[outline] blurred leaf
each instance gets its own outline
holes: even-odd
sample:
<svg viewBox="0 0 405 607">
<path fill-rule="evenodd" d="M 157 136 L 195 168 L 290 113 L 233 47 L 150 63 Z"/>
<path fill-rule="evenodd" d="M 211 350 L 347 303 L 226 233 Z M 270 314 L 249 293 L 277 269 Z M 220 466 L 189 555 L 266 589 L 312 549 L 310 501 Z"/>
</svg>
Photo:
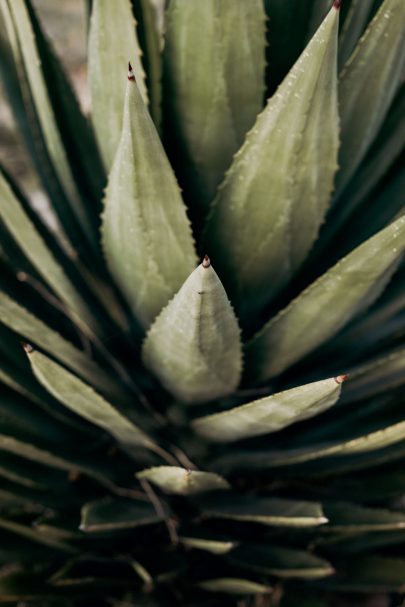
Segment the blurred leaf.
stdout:
<svg viewBox="0 0 405 607">
<path fill-rule="evenodd" d="M 371 11 L 374 0 L 351 0 L 350 6 L 339 37 L 339 64 L 344 65 L 352 53 L 358 40 L 362 34 L 367 24 Z"/>
<path fill-rule="evenodd" d="M 252 314 L 262 309 L 268 302 L 292 276 L 307 255 L 315 239 L 328 207 L 337 165 L 338 131 L 336 60 L 337 46 L 338 11 L 333 7 L 310 43 L 257 120 L 240 150 L 236 155 L 216 198 L 208 221 L 206 237 L 207 247 L 219 268 L 219 274 L 227 289 L 238 303 L 241 315 L 250 323 Z"/>
<path fill-rule="evenodd" d="M 218 490 L 222 490 L 230 488 L 229 484 L 225 479 L 214 473 L 209 472 L 195 471 L 173 466 L 158 466 L 141 471 L 136 474 L 137 479 L 144 479 L 159 487 L 164 493 L 179 495 L 192 495 L 209 491 Z"/>
<path fill-rule="evenodd" d="M 405 560 L 396 558 L 391 558 L 376 556 L 369 556 L 361 557 L 357 555 L 354 559 L 345 558 L 345 575 L 332 579 L 328 585 L 333 589 L 349 591 L 372 592 L 404 592 L 405 588 Z"/>
<path fill-rule="evenodd" d="M 73 554 L 79 551 L 77 549 L 64 542 L 56 540 L 24 525 L 22 525 L 13 521 L 7 520 L 0 518 L 0 529 L 4 529 L 21 536 L 25 539 L 38 543 L 55 550 Z"/>
<path fill-rule="evenodd" d="M 239 594 L 252 594 L 256 595 L 263 594 L 267 594 L 271 593 L 271 588 L 262 584 L 245 579 L 237 578 L 214 578 L 216 579 L 206 580 L 198 583 L 198 586 L 204 590 L 210 592 L 216 592 L 234 595 L 233 594 L 241 595 Z"/>
<path fill-rule="evenodd" d="M 165 67 L 165 96 L 168 100 L 167 122 L 177 136 L 182 155 L 183 172 L 186 183 L 191 190 L 192 202 L 200 207 L 203 214 L 215 194 L 216 189 L 232 160 L 232 156 L 239 147 L 261 108 L 264 90 L 265 44 L 265 16 L 261 1 L 225 0 L 171 0 L 167 14 L 164 55 Z"/>
<path fill-rule="evenodd" d="M 0 212 L 0 217 L 20 248 L 42 277 L 67 306 L 70 314 L 79 326 L 83 325 L 94 326 L 95 320 L 84 301 L 50 251 L 19 203 L 4 175 L 0 172 L 0 194 L 2 201 Z"/>
<path fill-rule="evenodd" d="M 61 403 L 82 417 L 111 434 L 126 447 L 142 446 L 150 449 L 154 445 L 144 432 L 123 415 L 87 384 L 39 351 L 32 350 L 28 347 L 26 351 L 34 373 L 39 382 Z"/>
<path fill-rule="evenodd" d="M 242 363 L 240 333 L 236 319 L 222 284 L 207 257 L 187 279 L 179 291 L 157 318 L 149 331 L 143 345 L 143 358 L 146 366 L 153 370 L 164 386 L 183 402 L 194 402 L 205 401 L 231 393 L 239 383 Z"/>
<path fill-rule="evenodd" d="M 147 501 L 122 500 L 105 498 L 105 499 L 85 504 L 82 509 L 82 515 L 80 529 L 86 532 L 102 532 L 118 530 L 123 530 L 158 523 L 164 520 L 165 513 L 157 514 L 152 504 Z"/>
<path fill-rule="evenodd" d="M 141 61 L 141 52 L 136 32 L 136 23 L 132 13 L 130 0 L 115 0 L 113 4 L 108 0 L 93 0 L 90 22 L 88 52 L 88 61 L 92 108 L 92 120 L 105 167 L 108 172 L 111 168 L 119 142 L 123 121 L 123 113 L 125 94 L 125 81 L 124 77 L 129 60 L 132 64 L 142 97 L 147 103 L 147 93 L 145 83 L 145 77 Z"/>
<path fill-rule="evenodd" d="M 148 326 L 180 286 L 194 266 L 195 256 L 190 228 L 177 183 L 153 123 L 143 102 L 135 81 L 129 80 L 127 86 L 123 126 L 121 137 L 107 187 L 103 220 L 103 244 L 107 262 L 113 276 L 125 295 L 136 317 L 144 327 Z"/>
<path fill-rule="evenodd" d="M 244 522 L 249 522 L 272 526 L 289 527 L 310 527 L 325 524 L 327 520 L 324 515 L 320 504 L 315 502 L 293 500 L 269 497 L 265 498 L 250 497 L 246 495 L 230 496 L 226 493 L 225 496 L 201 499 L 199 505 L 205 516 L 212 518 L 226 519 Z"/>
<path fill-rule="evenodd" d="M 308 552 L 294 549 L 276 546 L 258 545 L 241 545 L 234 550 L 229 558 L 238 565 L 268 575 L 272 575 L 283 578 L 293 578 L 310 580 L 322 578 L 331 575 L 334 571 L 333 567 L 326 561 Z"/>
<path fill-rule="evenodd" d="M 403 24 L 405 17 L 405 3 L 401 0 L 384 0 L 376 16 L 370 24 L 351 57 L 341 72 L 339 79 L 339 108 L 341 124 L 341 143 L 339 153 L 339 161 L 340 169 L 337 176 L 337 191 L 341 190 L 353 174 L 369 147 L 383 121 L 396 92 L 403 73 L 405 58 L 405 51 L 403 43 Z"/>
<path fill-rule="evenodd" d="M 386 509 L 369 508 L 351 503 L 337 502 L 332 503 L 324 503 L 323 506 L 325 513 L 329 520 L 329 524 L 321 530 L 327 533 L 339 531 L 359 533 L 363 533 L 366 531 L 382 531 L 400 529 L 405 529 L 405 513 L 397 512 Z"/>
<path fill-rule="evenodd" d="M 333 378 L 298 387 L 254 401 L 233 409 L 196 419 L 193 423 L 194 430 L 200 435 L 211 441 L 224 443 L 278 431 L 291 424 L 316 415 L 334 405 L 340 396 L 341 388 L 340 381 Z"/>
<path fill-rule="evenodd" d="M 311 351 L 332 337 L 350 320 L 369 307 L 384 289 L 398 265 L 405 250 L 405 216 L 392 224 L 361 245 L 340 261 L 305 290 L 275 317 L 268 322 L 264 327 L 247 345 L 246 360 L 249 372 L 258 380 L 262 381 L 280 373 Z"/>
<path fill-rule="evenodd" d="M 75 241 L 79 239 L 81 230 L 93 247 L 97 248 L 95 228 L 97 213 L 91 212 L 90 207 L 83 204 L 72 161 L 80 158 L 84 163 L 86 172 L 90 168 L 93 176 L 88 179 L 97 178 L 97 170 L 94 164 L 89 168 L 89 163 L 96 163 L 96 149 L 92 146 L 90 133 L 69 84 L 48 43 L 43 36 L 29 0 L 6 0 L 1 5 L 15 64 L 19 79 L 24 102 L 32 120 L 30 128 L 37 129 L 34 136 L 45 147 L 37 149 L 40 154 L 43 150 L 42 160 L 49 164 L 50 173 L 45 184 L 55 175 L 60 187 L 51 185 L 51 193 L 56 187 L 55 209 L 66 229 L 72 228 L 77 233 Z M 60 128 L 60 121 L 64 128 L 67 124 L 72 129 L 73 123 L 83 139 L 81 144 L 71 135 L 71 148 L 74 142 L 76 149 L 72 151 L 72 158 L 68 157 L 68 133 Z"/>
</svg>

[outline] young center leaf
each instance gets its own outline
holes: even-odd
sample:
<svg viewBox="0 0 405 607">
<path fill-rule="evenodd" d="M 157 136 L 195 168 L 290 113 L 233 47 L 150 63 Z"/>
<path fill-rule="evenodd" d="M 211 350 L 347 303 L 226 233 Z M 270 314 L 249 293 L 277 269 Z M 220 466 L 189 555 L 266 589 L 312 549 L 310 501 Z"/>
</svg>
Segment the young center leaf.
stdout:
<svg viewBox="0 0 405 607">
<path fill-rule="evenodd" d="M 147 97 L 144 74 L 141 61 L 141 52 L 137 37 L 135 20 L 132 12 L 130 0 L 93 0 L 92 5 L 89 34 L 88 56 L 89 74 L 92 108 L 92 120 L 105 167 L 108 171 L 113 163 L 121 132 L 125 94 L 125 83 L 122 77 L 120 67 L 131 59 L 141 95 L 146 103 Z"/>
<path fill-rule="evenodd" d="M 139 322 L 146 328 L 152 321 L 185 280 L 195 265 L 195 252 L 190 227 L 177 182 L 151 118 L 145 106 L 130 65 L 126 94 L 122 133 L 106 191 L 102 230 L 103 247 L 109 269 L 126 298 Z"/>
<path fill-rule="evenodd" d="M 382 292 L 396 269 L 405 251 L 405 215 L 358 247 L 334 266 L 305 290 L 283 310 L 266 324 L 260 332 L 247 344 L 246 355 L 248 370 L 256 380 L 263 381 L 280 373 L 333 336 L 354 317 L 371 305 Z"/>
<path fill-rule="evenodd" d="M 317 235 L 329 203 L 337 161 L 338 137 L 337 88 L 337 49 L 338 9 L 333 7 L 298 60 L 258 118 L 233 162 L 213 204 L 206 231 L 207 250 L 218 253 L 219 274 L 226 287 L 239 303 L 238 308 L 243 318 L 250 311 L 259 311 L 290 278 L 306 256 Z"/>
<path fill-rule="evenodd" d="M 262 106 L 264 87 L 265 41 L 265 17 L 262 2 L 255 0 L 246 1 L 242 0 L 225 1 L 209 0 L 172 0 L 168 7 L 164 56 L 165 80 L 169 121 L 175 124 L 179 142 L 187 167 L 184 176 L 189 186 L 193 181 L 193 200 L 205 210 L 214 196 L 218 185 L 231 162 L 233 154 L 240 146 L 247 131 L 252 125 Z"/>
<path fill-rule="evenodd" d="M 200 435 L 211 441 L 218 442 L 230 442 L 241 439 L 265 434 L 277 431 L 293 423 L 316 415 L 334 405 L 340 396 L 342 382 L 346 376 L 339 377 L 325 380 L 301 386 L 257 400 L 229 410 L 196 419 L 193 423 L 194 430 Z"/>
<path fill-rule="evenodd" d="M 208 258 L 205 256 L 203 263 L 196 268 L 184 283 L 180 290 L 163 310 L 153 324 L 143 344 L 143 358 L 145 363 L 156 375 L 165 387 L 180 400 L 189 403 L 206 401 L 232 393 L 239 383 L 242 364 L 240 332 L 237 321 L 224 289 Z"/>
</svg>

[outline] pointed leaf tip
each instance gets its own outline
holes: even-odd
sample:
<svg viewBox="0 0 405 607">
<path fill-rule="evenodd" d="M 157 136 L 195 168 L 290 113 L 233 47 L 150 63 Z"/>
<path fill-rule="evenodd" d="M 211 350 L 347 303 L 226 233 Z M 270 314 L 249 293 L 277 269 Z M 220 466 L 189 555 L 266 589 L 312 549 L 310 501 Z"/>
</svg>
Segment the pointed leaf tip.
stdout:
<svg viewBox="0 0 405 607">
<path fill-rule="evenodd" d="M 341 6 L 341 0 L 335 0 L 333 4 L 333 8 L 336 8 L 334 9 L 339 10 Z"/>
<path fill-rule="evenodd" d="M 346 381 L 350 377 L 346 374 L 342 374 L 344 375 L 340 375 L 334 378 L 336 383 L 339 384 L 340 384 Z"/>
<path fill-rule="evenodd" d="M 203 261 L 202 260 L 202 265 L 204 268 L 208 268 L 211 264 L 210 258 L 207 256 L 209 255 L 205 255 Z"/>
<path fill-rule="evenodd" d="M 28 354 L 32 353 L 34 351 L 34 347 L 30 344 L 26 342 L 21 342 L 21 344 L 25 352 Z"/>
<path fill-rule="evenodd" d="M 136 81 L 134 73 L 130 62 L 128 60 L 128 80 L 134 82 Z"/>
</svg>

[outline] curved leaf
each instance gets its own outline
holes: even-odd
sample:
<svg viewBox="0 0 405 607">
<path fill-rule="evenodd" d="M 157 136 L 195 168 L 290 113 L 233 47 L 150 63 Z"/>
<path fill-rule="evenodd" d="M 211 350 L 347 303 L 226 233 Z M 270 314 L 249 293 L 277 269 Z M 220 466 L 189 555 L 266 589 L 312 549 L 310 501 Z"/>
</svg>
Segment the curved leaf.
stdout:
<svg viewBox="0 0 405 607">
<path fill-rule="evenodd" d="M 92 106 L 92 120 L 100 149 L 106 169 L 109 170 L 113 162 L 120 138 L 122 128 L 125 93 L 125 83 L 122 77 L 121 68 L 126 65 L 129 60 L 132 62 L 142 98 L 147 102 L 147 93 L 144 80 L 144 73 L 141 61 L 141 52 L 136 33 L 136 24 L 131 7 L 130 0 L 93 0 L 90 21 L 88 51 L 88 61 L 90 86 Z"/>
<path fill-rule="evenodd" d="M 401 0 L 385 0 L 356 47 L 354 52 L 340 74 L 339 81 L 339 107 L 341 126 L 341 144 L 339 152 L 339 172 L 337 176 L 337 188 L 339 191 L 350 178 L 360 163 L 383 121 L 401 80 L 405 63 L 405 49 L 403 43 L 403 25 L 405 17 L 405 3 Z"/>
<path fill-rule="evenodd" d="M 293 578 L 310 580 L 326 577 L 334 573 L 333 567 L 326 561 L 306 551 L 276 546 L 258 545 L 242 545 L 234 550 L 231 555 L 231 560 L 240 566 L 268 575 L 273 575 L 283 578 Z"/>
<path fill-rule="evenodd" d="M 143 102 L 131 70 L 127 86 L 122 133 L 107 187 L 102 232 L 104 250 L 110 271 L 126 297 L 135 315 L 144 327 L 148 326 L 190 273 L 195 263 L 195 255 L 190 227 L 177 183 L 153 123 Z"/>
<path fill-rule="evenodd" d="M 127 447 L 140 446 L 152 448 L 153 444 L 143 431 L 135 425 L 88 385 L 45 355 L 27 346 L 26 349 L 33 372 L 38 380 L 57 400 L 77 414 L 111 434 L 121 443 Z"/>
<path fill-rule="evenodd" d="M 166 493 L 180 495 L 192 495 L 209 491 L 218 490 L 224 490 L 230 488 L 229 483 L 223 478 L 215 473 L 189 470 L 183 468 L 172 466 L 158 466 L 141 471 L 136 474 L 138 479 L 145 479 L 158 487 Z"/>
<path fill-rule="evenodd" d="M 224 443 L 278 431 L 291 424 L 317 415 L 335 404 L 340 396 L 342 377 L 316 382 L 278 393 L 226 411 L 198 418 L 193 423 L 193 428 L 198 434 L 211 441 Z"/>
<path fill-rule="evenodd" d="M 130 529 L 136 527 L 159 523 L 164 519 L 164 514 L 158 514 L 151 503 L 147 501 L 123 500 L 106 498 L 101 500 L 85 504 L 82 509 L 80 530 L 87 532 L 100 532 Z"/>
<path fill-rule="evenodd" d="M 270 497 L 266 498 L 259 498 L 247 496 L 230 496 L 226 493 L 221 499 L 215 498 L 207 498 L 199 503 L 205 517 L 227 519 L 236 521 L 257 523 L 265 525 L 285 527 L 310 527 L 324 524 L 329 521 L 324 515 L 320 504 L 316 502 L 300 501 Z"/>
<path fill-rule="evenodd" d="M 224 289 L 207 256 L 201 265 L 196 268 L 184 283 L 180 290 L 163 310 L 152 326 L 143 344 L 143 358 L 145 363 L 157 376 L 165 387 L 183 402 L 201 402 L 231 393 L 239 383 L 241 371 L 241 344 L 238 324 Z"/>
<path fill-rule="evenodd" d="M 398 265 L 405 250 L 405 217 L 402 217 L 351 252 L 305 290 L 274 318 L 269 321 L 264 327 L 247 345 L 246 360 L 249 372 L 258 380 L 262 381 L 280 373 L 314 349 L 332 337 L 350 320 L 371 305 L 384 289 Z"/>
<path fill-rule="evenodd" d="M 167 14 L 164 56 L 166 94 L 170 111 L 167 116 L 167 123 L 174 122 L 186 165 L 184 176 L 186 182 L 191 182 L 194 204 L 198 204 L 205 210 L 231 161 L 233 153 L 238 149 L 261 108 L 264 90 L 265 44 L 265 17 L 262 3 L 258 0 L 235 0 L 229 2 L 222 0 L 171 0 Z"/>
<path fill-rule="evenodd" d="M 352 0 L 348 10 L 339 38 L 339 64 L 342 65 L 348 60 L 355 47 L 358 40 L 366 26 L 374 1 L 372 0 Z"/>
<path fill-rule="evenodd" d="M 316 237 L 328 206 L 337 165 L 338 131 L 336 59 L 337 52 L 338 11 L 333 7 L 307 47 L 257 120 L 233 162 L 213 204 L 213 209 L 208 221 L 206 237 L 207 247 L 213 256 L 217 251 L 218 266 L 225 285 L 240 304 L 243 315 L 248 315 L 249 307 L 254 310 L 261 309 L 290 278 L 306 256 Z"/>
</svg>

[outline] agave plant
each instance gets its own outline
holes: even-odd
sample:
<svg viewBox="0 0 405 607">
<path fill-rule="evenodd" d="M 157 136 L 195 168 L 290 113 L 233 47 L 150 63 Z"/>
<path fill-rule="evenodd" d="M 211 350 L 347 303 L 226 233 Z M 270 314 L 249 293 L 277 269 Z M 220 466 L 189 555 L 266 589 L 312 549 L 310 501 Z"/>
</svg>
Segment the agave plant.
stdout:
<svg viewBox="0 0 405 607">
<path fill-rule="evenodd" d="M 404 274 L 405 223 L 400 155 L 403 145 L 404 0 L 325 1 L 277 0 L 169 0 L 161 27 L 162 4 L 146 0 L 91 0 L 88 7 L 88 58 L 92 111 L 86 118 L 29 0 L 1 0 L 1 65 L 11 107 L 51 205 L 53 219 L 36 211 L 4 168 L 0 180 L 0 382 L 0 603 L 36 605 L 279 605 L 323 605 L 332 592 L 401 592 L 405 578 L 404 456 L 405 310 Z"/>
</svg>

